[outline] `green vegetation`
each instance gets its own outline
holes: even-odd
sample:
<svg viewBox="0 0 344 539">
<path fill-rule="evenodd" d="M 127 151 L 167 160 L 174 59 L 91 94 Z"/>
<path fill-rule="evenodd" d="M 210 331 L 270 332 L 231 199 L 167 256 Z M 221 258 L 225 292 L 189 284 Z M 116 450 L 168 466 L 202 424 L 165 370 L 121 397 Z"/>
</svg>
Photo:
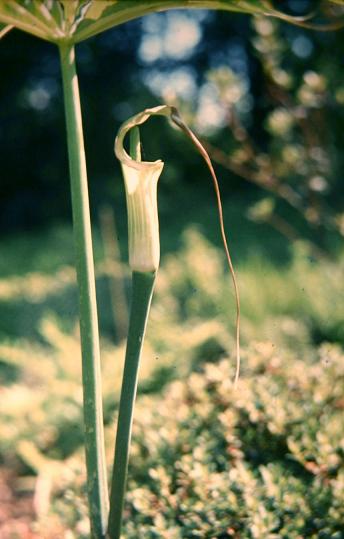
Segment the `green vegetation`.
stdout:
<svg viewBox="0 0 344 539">
<path fill-rule="evenodd" d="M 194 228 L 185 231 L 178 250 L 165 255 L 158 278 L 141 366 L 137 409 L 135 413 L 129 480 L 129 492 L 124 514 L 124 538 L 255 537 L 309 537 L 340 538 L 344 504 L 343 431 L 343 306 L 339 301 L 343 270 L 343 259 L 314 261 L 303 244 L 295 245 L 288 263 L 278 267 L 257 245 L 255 252 L 237 264 L 242 298 L 243 360 L 238 389 L 234 390 L 232 384 L 235 370 L 234 299 L 225 266 L 223 253 Z M 54 314 L 54 295 L 75 294 L 75 279 L 71 268 L 55 267 L 55 274 L 31 273 L 16 278 L 16 288 L 10 275 L 0 283 L 1 303 L 14 301 L 16 290 L 33 306 L 44 306 L 39 319 L 26 322 L 36 326 L 36 338 L 22 337 L 20 333 L 0 345 L 2 390 L 1 459 L 17 478 L 13 485 L 35 495 L 39 534 L 47 539 L 69 528 L 72 538 L 88 538 L 88 527 L 82 429 L 82 402 L 78 337 L 74 326 L 76 313 L 68 318 L 69 302 L 59 315 Z M 109 337 L 102 342 L 102 361 L 107 462 L 111 470 L 114 432 L 113 421 L 118 404 L 124 349 L 124 343 L 114 345 Z M 100 256 L 97 263 L 99 299 L 103 311 L 107 298 L 105 274 Z M 55 232 L 49 235 L 57 241 L 67 232 Z M 41 242 L 37 241 L 37 259 L 41 260 Z M 42 292 L 35 296 L 34 282 Z"/>
<path fill-rule="evenodd" d="M 71 186 L 76 278 L 70 262 L 56 257 L 56 243 L 44 247 L 44 256 L 32 256 L 32 244 L 27 244 L 28 261 L 14 240 L 13 268 L 7 259 L 0 285 L 0 370 L 4 408 L 2 428 L 0 489 L 15 505 L 5 510 L 5 521 L 19 520 L 16 530 L 0 523 L 0 536 L 10 539 L 15 536 L 119 538 L 138 370 L 142 347 L 144 356 L 129 478 L 131 495 L 124 502 L 124 529 L 127 537 L 341 537 L 343 469 L 341 359 L 343 307 L 339 305 L 344 227 L 342 205 L 340 141 L 343 109 L 341 37 L 320 33 L 343 28 L 344 0 L 306 0 L 301 4 L 286 0 L 281 8 L 272 0 L 165 1 L 157 0 L 99 2 L 95 0 L 4 0 L 0 5 L 0 36 L 15 44 L 13 57 L 0 50 L 6 65 L 2 97 L 1 147 L 20 163 L 16 173 L 11 157 L 2 167 L 1 222 L 12 232 L 15 226 L 53 222 L 68 199 L 60 178 L 68 176 L 57 147 L 59 108 L 65 112 Z M 218 248 L 213 220 L 205 235 L 185 226 L 183 208 L 191 203 L 206 223 L 209 218 L 208 194 L 199 188 L 200 171 L 185 146 L 179 154 L 162 131 L 150 130 L 140 169 L 162 149 L 174 157 L 161 201 L 162 219 L 173 221 L 165 248 L 174 254 L 165 256 L 146 344 L 143 339 L 159 255 L 157 236 L 149 240 L 150 262 L 142 266 L 142 231 L 158 225 L 153 179 L 161 164 L 134 197 L 126 185 L 129 228 L 129 262 L 134 272 L 131 313 L 124 370 L 122 341 L 128 325 L 126 298 L 127 272 L 113 255 L 118 249 L 112 214 L 102 210 L 102 198 L 115 205 L 115 190 L 104 187 L 113 175 L 105 164 L 113 138 L 114 124 L 151 105 L 150 98 L 175 112 L 177 107 L 205 140 L 204 147 L 173 111 L 170 118 L 188 134 L 205 159 L 215 182 L 222 237 L 236 292 L 234 302 Z M 242 206 L 253 227 L 249 235 L 238 225 L 234 251 L 239 261 L 243 319 L 244 367 L 237 392 L 233 384 L 235 356 L 239 367 L 239 322 L 234 329 L 235 305 L 239 321 L 239 298 L 225 234 L 217 180 L 207 155 L 232 175 L 225 189 L 230 218 L 243 221 Z M 77 43 L 82 86 L 88 87 L 83 108 L 86 130 L 92 144 L 87 152 L 100 180 L 91 194 L 99 213 L 106 254 L 97 267 L 102 336 L 104 391 L 103 395 L 86 160 L 74 47 Z M 16 29 L 43 39 L 46 49 L 17 46 Z M 109 522 L 107 478 L 111 472 L 114 416 L 118 423 Z M 21 69 L 18 51 L 43 61 L 41 66 Z M 258 236 L 267 226 L 275 229 L 275 242 Z M 170 10 L 191 6 L 202 11 L 179 14 Z M 20 148 L 26 138 L 31 156 L 26 161 Z M 176 250 L 170 245 L 187 229 L 182 243 Z M 124 176 L 137 180 L 122 161 Z M 61 61 L 50 61 L 58 45 Z M 27 505 L 27 524 L 20 511 L 21 504 Z M 154 214 L 145 214 L 143 201 L 147 201 Z M 11 116 L 12 106 L 18 111 L 19 125 Z M 253 15 L 250 20 L 236 17 L 235 12 Z M 117 393 L 123 369 L 124 375 L 120 400 Z M 134 20 L 151 13 L 148 23 Z M 79 297 L 79 326 L 74 308 Z M 118 225 L 123 228 L 121 198 Z M 285 249 L 280 235 L 287 239 L 291 249 Z M 99 35 L 118 26 L 118 33 Z M 57 84 L 62 73 L 62 94 Z M 297 30 L 281 21 L 294 22 Z M 81 345 L 81 373 L 78 341 Z"/>
</svg>

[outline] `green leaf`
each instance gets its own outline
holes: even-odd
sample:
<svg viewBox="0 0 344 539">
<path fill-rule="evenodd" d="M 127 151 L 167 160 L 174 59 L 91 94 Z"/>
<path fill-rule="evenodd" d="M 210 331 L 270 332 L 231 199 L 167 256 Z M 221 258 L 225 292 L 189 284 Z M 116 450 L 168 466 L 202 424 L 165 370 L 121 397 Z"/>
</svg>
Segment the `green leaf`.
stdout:
<svg viewBox="0 0 344 539">
<path fill-rule="evenodd" d="M 0 22 L 0 39 L 6 35 L 12 28 L 13 30 L 13 25 L 8 24 L 10 25 L 2 24 Z"/>
<path fill-rule="evenodd" d="M 271 0 L 142 0 L 138 1 L 130 0 L 2 0 L 0 4 L 0 24 L 12 25 L 22 30 L 52 42 L 62 42 L 67 41 L 71 43 L 79 42 L 118 25 L 153 12 L 163 11 L 175 8 L 223 10 L 228 11 L 262 15 L 273 16 L 298 24 L 302 23 L 302 19 L 287 15 L 275 9 Z M 338 3 L 343 4 L 342 0 L 325 0 Z"/>
<path fill-rule="evenodd" d="M 54 2 L 51 0 L 46 0 L 42 1 L 34 0 L 19 1 L 15 0 L 3 0 L 0 4 L 0 23 L 11 25 L 36 36 L 51 41 L 55 41 L 64 38 L 63 23 L 63 14 L 60 2 Z"/>
</svg>

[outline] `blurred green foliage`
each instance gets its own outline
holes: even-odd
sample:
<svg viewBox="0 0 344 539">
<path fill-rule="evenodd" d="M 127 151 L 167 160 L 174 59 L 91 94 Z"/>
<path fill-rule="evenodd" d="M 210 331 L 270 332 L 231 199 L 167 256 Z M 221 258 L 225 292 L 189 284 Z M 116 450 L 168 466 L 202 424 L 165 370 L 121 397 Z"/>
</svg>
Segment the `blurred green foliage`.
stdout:
<svg viewBox="0 0 344 539">
<path fill-rule="evenodd" d="M 247 208 L 267 194 L 274 200 L 272 215 L 266 216 L 266 222 L 291 237 L 306 237 L 323 250 L 331 250 L 328 239 L 329 234 L 341 238 L 343 233 L 341 173 L 343 162 L 340 150 L 343 118 L 343 85 L 341 75 L 343 48 L 342 30 L 323 32 L 295 26 L 270 18 L 250 17 L 234 13 L 199 10 L 188 10 L 154 14 L 128 23 L 80 44 L 77 50 L 88 162 L 93 220 L 101 204 L 114 201 L 124 223 L 123 190 L 118 167 L 113 158 L 113 140 L 119 124 L 138 110 L 164 102 L 177 104 L 195 129 L 205 138 L 213 158 L 218 164 L 225 199 L 238 193 L 246 195 Z M 0 194 L 0 225 L 2 231 L 42 226 L 70 218 L 69 196 L 58 56 L 54 46 L 14 30 L 5 37 L 0 46 L 0 64 L 4 66 L 0 91 L 0 141 L 2 148 L 2 180 Z M 206 200 L 206 189 L 199 180 L 203 170 L 201 163 L 180 140 L 179 134 L 153 121 L 149 126 L 150 136 L 143 134 L 144 150 L 146 158 L 162 156 L 167 164 L 160 187 L 160 211 L 163 218 L 171 206 L 177 207 L 179 191 L 187 185 L 202 191 Z M 274 5 L 293 15 L 302 15 L 314 10 L 314 1 L 295 2 L 285 0 Z M 334 13 L 341 14 L 341 7 L 332 2 L 318 2 L 325 8 L 313 22 L 321 24 Z"/>
<path fill-rule="evenodd" d="M 178 251 L 165 256 L 159 276 L 143 357 L 134 425 L 129 487 L 125 516 L 125 537 L 214 538 L 239 537 L 256 538 L 341 537 L 344 505 L 343 384 L 343 305 L 339 301 L 344 261 L 313 260 L 306 244 L 299 243 L 294 246 L 289 264 L 278 267 L 258 249 L 239 264 L 238 273 L 242 299 L 242 370 L 238 388 L 234 390 L 234 300 L 222 253 L 194 228 L 185 231 Z M 0 282 L 0 300 L 13 301 L 17 293 L 28 302 L 45 305 L 42 316 L 30 322 L 37 325 L 36 336 L 6 338 L 0 345 L 0 370 L 2 382 L 2 416 L 0 430 L 0 450 L 2 466 L 11 469 L 19 485 L 34 495 L 37 534 L 50 539 L 69 530 L 69 537 L 88 538 L 88 526 L 82 441 L 82 402 L 78 332 L 74 327 L 76 313 L 56 314 L 48 298 L 75 287 L 73 272 L 69 266 L 57 267 L 53 273 L 32 271 L 20 277 L 8 277 Z M 115 417 L 125 343 L 113 344 L 108 334 L 102 341 L 102 360 L 108 463 L 111 467 Z M 108 277 L 98 256 L 98 284 Z M 50 233 L 57 243 L 62 233 Z M 105 295 L 101 292 L 99 297 L 102 308 Z"/>
</svg>

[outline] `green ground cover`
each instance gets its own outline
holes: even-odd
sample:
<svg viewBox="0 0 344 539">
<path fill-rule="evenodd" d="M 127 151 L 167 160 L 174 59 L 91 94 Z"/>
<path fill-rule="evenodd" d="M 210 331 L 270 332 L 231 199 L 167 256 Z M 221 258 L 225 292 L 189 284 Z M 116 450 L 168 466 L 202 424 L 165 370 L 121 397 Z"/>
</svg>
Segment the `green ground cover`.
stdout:
<svg viewBox="0 0 344 539">
<path fill-rule="evenodd" d="M 234 299 L 222 252 L 211 241 L 215 236 L 207 207 L 197 225 L 181 231 L 182 222 L 161 231 L 172 238 L 163 258 L 144 349 L 134 427 L 124 531 L 127 538 L 298 538 L 303 537 L 342 538 L 344 498 L 343 433 L 344 422 L 343 303 L 340 299 L 343 279 L 343 260 L 337 255 L 332 259 L 313 259 L 306 244 L 286 245 L 282 237 L 241 217 L 237 203 L 228 217 L 241 292 L 242 312 L 242 369 L 238 388 L 234 390 Z M 71 235 L 65 227 L 26 239 L 14 238 L 3 243 L 0 290 L 0 364 L 2 415 L 0 429 L 1 469 L 10 470 L 18 499 L 25 494 L 34 497 L 35 509 L 32 519 L 34 537 L 88 538 L 88 524 L 82 439 L 82 402 L 79 341 L 76 321 L 77 311 Z M 112 307 L 109 298 L 108 272 L 103 268 L 101 243 L 96 233 L 96 258 L 98 270 L 98 298 L 101 316 L 104 405 L 109 471 L 125 342 L 113 342 Z M 127 287 L 126 269 L 121 274 Z M 284 251 L 283 257 L 276 256 L 276 250 Z"/>
</svg>

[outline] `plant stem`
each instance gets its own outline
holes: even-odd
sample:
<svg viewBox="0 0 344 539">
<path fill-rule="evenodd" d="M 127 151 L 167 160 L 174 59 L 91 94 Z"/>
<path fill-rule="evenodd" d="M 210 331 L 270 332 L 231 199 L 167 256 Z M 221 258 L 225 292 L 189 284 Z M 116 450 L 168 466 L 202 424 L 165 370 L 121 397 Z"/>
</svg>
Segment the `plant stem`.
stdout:
<svg viewBox="0 0 344 539">
<path fill-rule="evenodd" d="M 120 539 L 121 526 L 127 475 L 134 405 L 136 396 L 139 364 L 144 337 L 154 286 L 156 272 L 133 272 L 132 279 L 132 295 L 128 337 L 121 395 L 120 400 L 115 452 L 111 491 L 108 535 L 110 539 Z"/>
<path fill-rule="evenodd" d="M 121 527 L 127 476 L 133 417 L 134 407 L 137 389 L 139 364 L 155 281 L 156 271 L 148 272 L 132 271 L 132 294 L 129 327 L 125 361 L 119 408 L 115 450 L 111 489 L 108 533 L 109 539 L 119 539 L 121 534 Z M 141 161 L 140 133 L 136 126 L 130 133 L 130 156 L 137 161 Z"/>
<path fill-rule="evenodd" d="M 75 60 L 75 51 L 73 45 L 63 43 L 60 47 L 60 53 L 66 122 L 71 187 L 74 237 L 76 253 L 76 265 L 79 294 L 80 326 L 82 357 L 82 372 L 87 482 L 92 535 L 96 539 L 104 539 L 106 535 L 108 508 L 108 492 L 106 478 L 102 404 L 100 360 L 98 326 L 94 269 L 86 165 L 79 91 Z"/>
</svg>

